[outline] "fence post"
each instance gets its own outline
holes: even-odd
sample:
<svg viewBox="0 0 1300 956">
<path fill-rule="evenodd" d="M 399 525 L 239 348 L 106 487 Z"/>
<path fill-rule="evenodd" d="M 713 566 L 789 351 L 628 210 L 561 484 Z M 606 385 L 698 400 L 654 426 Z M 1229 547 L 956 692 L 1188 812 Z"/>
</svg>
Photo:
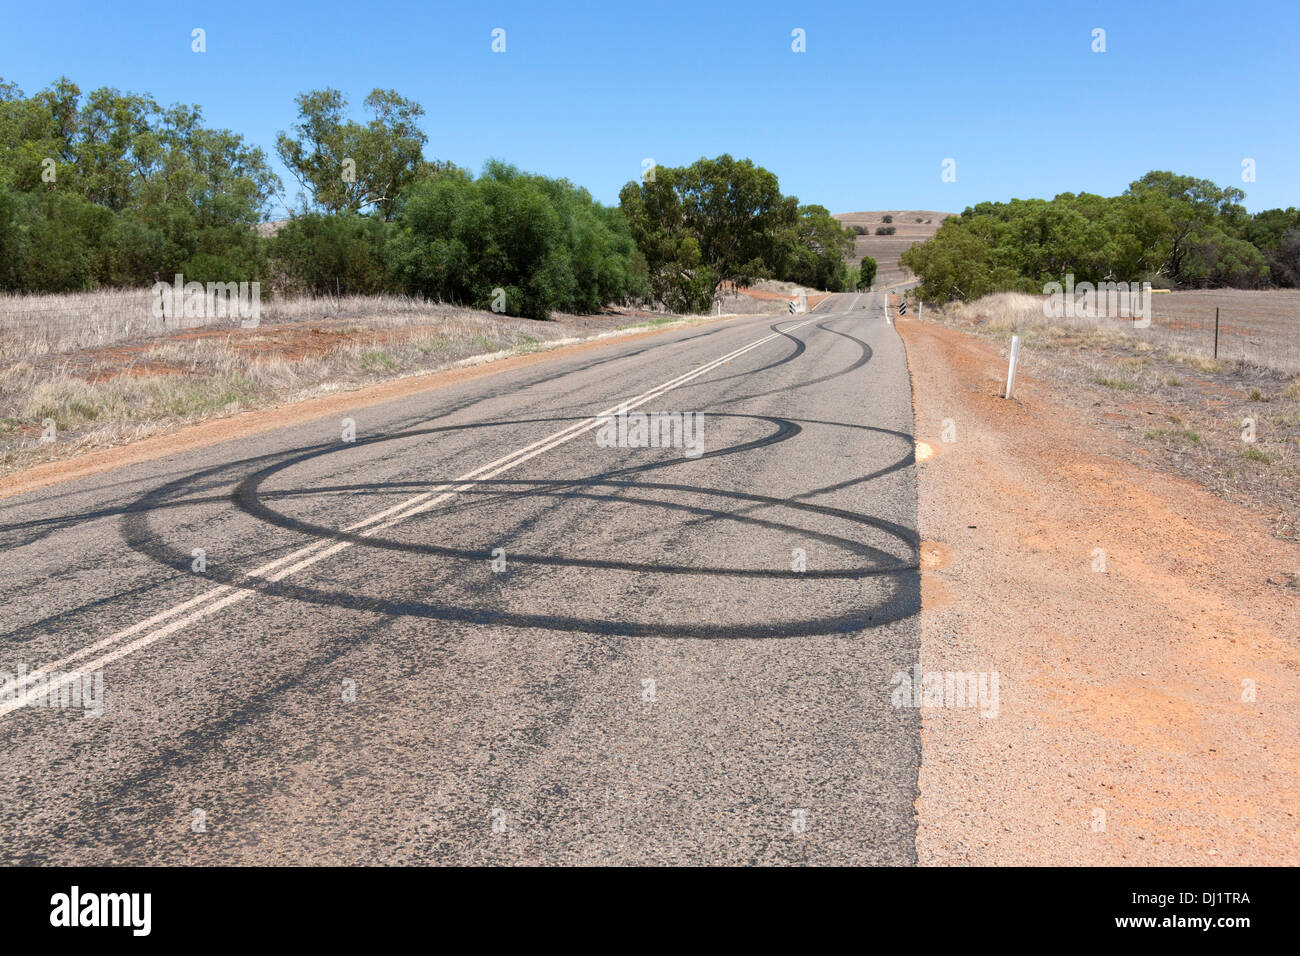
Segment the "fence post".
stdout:
<svg viewBox="0 0 1300 956">
<path fill-rule="evenodd" d="M 1217 361 L 1218 354 L 1219 334 L 1219 318 L 1220 308 L 1216 307 L 1215 329 L 1214 344 L 1214 357 Z"/>
<path fill-rule="evenodd" d="M 1008 375 L 1005 394 L 1005 398 L 1010 400 L 1013 396 L 1016 370 L 1020 345 L 1020 337 L 1017 335 L 1013 335 L 1010 353 Z"/>
</svg>

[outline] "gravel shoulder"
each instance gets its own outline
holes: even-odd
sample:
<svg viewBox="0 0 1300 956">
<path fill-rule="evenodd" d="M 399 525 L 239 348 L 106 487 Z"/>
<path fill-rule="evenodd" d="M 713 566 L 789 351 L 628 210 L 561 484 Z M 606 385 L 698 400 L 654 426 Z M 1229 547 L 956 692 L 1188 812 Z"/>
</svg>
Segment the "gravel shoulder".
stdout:
<svg viewBox="0 0 1300 956">
<path fill-rule="evenodd" d="M 897 322 L 908 351 L 919 449 L 918 486 L 923 575 L 922 666 L 925 671 L 998 672 L 1000 697 L 996 718 L 968 708 L 925 707 L 923 719 L 917 847 L 919 863 L 932 865 L 1177 864 L 1295 864 L 1300 862 L 1300 649 L 1300 593 L 1295 586 L 1300 547 L 1278 534 L 1266 508 L 1226 501 L 1196 481 L 1142 463 L 1129 437 L 1088 420 L 1092 399 L 1022 373 L 1013 403 L 997 397 L 1007 361 L 996 346 L 955 329 L 908 318 Z"/>
</svg>

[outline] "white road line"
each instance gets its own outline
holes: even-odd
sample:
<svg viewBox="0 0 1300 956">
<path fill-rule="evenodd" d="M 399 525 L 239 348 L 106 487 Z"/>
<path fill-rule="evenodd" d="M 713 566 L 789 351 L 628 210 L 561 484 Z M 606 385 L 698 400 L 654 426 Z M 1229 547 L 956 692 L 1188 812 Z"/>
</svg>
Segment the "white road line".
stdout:
<svg viewBox="0 0 1300 956">
<path fill-rule="evenodd" d="M 223 584 L 5 684 L 0 691 L 0 718 L 77 679 L 80 673 L 91 673 L 184 628 L 194 622 L 256 594 L 257 590 Z M 569 441 L 599 424 L 601 417 L 639 406 L 749 351 L 815 321 L 811 318 L 782 331 L 774 332 L 673 379 L 482 466 L 428 492 L 424 492 L 343 529 L 367 537 L 432 508 L 458 494 Z M 261 577 L 273 583 L 353 546 L 356 542 L 347 540 L 337 542 L 317 541 L 246 573 L 246 577 Z M 15 696 L 15 692 L 46 677 L 50 679 Z M 149 629 L 179 615 L 185 615 L 153 631 Z M 74 672 L 67 672 L 68 666 L 83 661 Z M 109 648 L 114 648 L 92 660 L 85 659 Z"/>
</svg>

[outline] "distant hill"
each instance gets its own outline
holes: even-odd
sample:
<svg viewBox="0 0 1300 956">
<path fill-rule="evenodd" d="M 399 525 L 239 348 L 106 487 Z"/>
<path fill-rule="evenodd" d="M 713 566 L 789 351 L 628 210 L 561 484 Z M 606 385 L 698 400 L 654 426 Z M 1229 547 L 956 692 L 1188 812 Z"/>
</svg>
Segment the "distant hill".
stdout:
<svg viewBox="0 0 1300 956">
<path fill-rule="evenodd" d="M 902 252 L 913 244 L 927 239 L 934 235 L 945 218 L 954 214 L 945 212 L 917 210 L 881 210 L 834 214 L 834 218 L 850 228 L 861 227 L 868 234 L 856 236 L 854 253 L 849 261 L 855 268 L 864 256 L 870 256 L 878 262 L 877 287 L 902 281 L 903 275 L 898 261 Z M 879 236 L 874 233 L 879 226 L 892 226 L 896 229 L 893 235 Z M 893 217 L 891 223 L 883 222 L 886 215 Z"/>
<path fill-rule="evenodd" d="M 273 237 L 291 220 L 287 219 L 282 219 L 259 223 L 255 227 L 260 236 L 267 238 Z"/>
</svg>

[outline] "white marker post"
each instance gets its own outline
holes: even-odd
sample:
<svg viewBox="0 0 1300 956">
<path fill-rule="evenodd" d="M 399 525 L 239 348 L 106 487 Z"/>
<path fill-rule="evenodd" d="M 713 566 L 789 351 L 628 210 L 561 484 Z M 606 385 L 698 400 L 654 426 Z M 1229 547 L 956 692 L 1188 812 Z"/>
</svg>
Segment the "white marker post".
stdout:
<svg viewBox="0 0 1300 956">
<path fill-rule="evenodd" d="M 1010 354 L 1008 375 L 1005 396 L 1008 400 L 1013 398 L 1016 369 L 1020 346 L 1020 337 L 1013 334 Z"/>
</svg>

